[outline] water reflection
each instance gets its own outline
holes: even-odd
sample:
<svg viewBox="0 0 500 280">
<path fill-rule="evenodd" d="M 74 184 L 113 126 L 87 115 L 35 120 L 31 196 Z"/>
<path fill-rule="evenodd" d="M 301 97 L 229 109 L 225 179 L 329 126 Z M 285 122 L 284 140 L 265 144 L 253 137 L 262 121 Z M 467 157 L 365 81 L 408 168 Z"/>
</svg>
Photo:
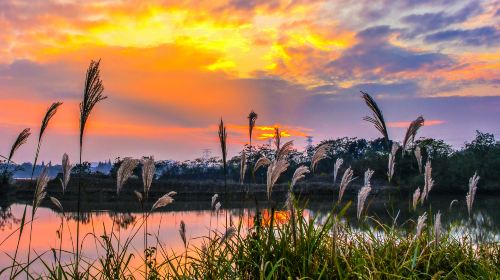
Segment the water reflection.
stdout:
<svg viewBox="0 0 500 280">
<path fill-rule="evenodd" d="M 465 200 L 461 199 L 450 207 L 450 203 L 458 197 L 454 196 L 441 196 L 433 195 L 427 204 L 420 207 L 414 212 L 411 208 L 411 197 L 379 196 L 369 198 L 367 205 L 367 214 L 369 218 L 364 217 L 361 224 L 356 217 L 355 197 L 346 197 L 344 204 L 336 206 L 336 213 L 349 201 L 353 202 L 342 219 L 357 231 L 362 231 L 369 228 L 377 230 L 376 224 L 372 222 L 371 217 L 387 225 L 394 225 L 410 232 L 414 231 L 415 225 L 414 221 L 426 210 L 431 221 L 436 211 L 441 211 L 443 228 L 452 229 L 451 234 L 458 236 L 467 235 L 475 241 L 486 242 L 500 242 L 500 214 L 497 210 L 497 206 L 500 201 L 500 196 L 477 196 L 472 217 L 468 216 Z M 182 251 L 184 246 L 179 236 L 179 224 L 182 219 L 186 223 L 187 233 L 191 245 L 201 245 L 200 237 L 207 236 L 210 230 L 223 231 L 225 223 L 225 209 L 217 215 L 210 209 L 210 199 L 196 200 L 190 198 L 189 202 L 180 200 L 163 209 L 163 212 L 155 212 L 148 218 L 149 230 L 148 244 L 155 247 L 161 245 L 172 251 Z M 143 220 L 143 214 L 129 202 L 113 207 L 96 205 L 94 211 L 81 213 L 81 234 L 92 233 L 98 236 L 110 231 L 112 225 L 123 240 L 133 235 L 131 246 L 134 253 L 142 253 L 144 241 L 142 234 L 134 235 Z M 53 248 L 59 248 L 61 242 L 62 249 L 72 253 L 74 244 L 71 236 L 75 236 L 77 214 L 73 212 L 65 213 L 63 239 L 60 239 L 61 214 L 48 203 L 39 208 L 33 230 L 32 248 L 38 255 L 49 251 Z M 9 237 L 19 226 L 25 205 L 15 204 L 0 207 L 0 250 L 2 254 L 13 254 L 17 241 L 17 233 Z M 241 217 L 245 229 L 253 226 L 256 203 L 249 201 L 229 201 L 229 218 L 237 224 Z M 332 209 L 332 199 L 323 197 L 311 197 L 298 202 L 306 208 L 305 215 L 318 216 L 318 222 L 324 221 Z M 83 243 L 83 255 L 91 260 L 102 256 L 103 250 L 90 238 Z M 274 214 L 275 223 L 288 223 L 289 212 L 277 208 Z M 270 221 L 270 215 L 264 202 L 259 202 L 263 223 L 267 225 Z M 25 234 L 20 246 L 20 250 L 27 248 L 27 235 Z M 9 265 L 8 258 L 0 258 L 0 268 Z M 62 258 L 69 260 L 72 255 L 63 253 Z M 283 202 L 279 201 L 274 204 L 279 208 L 283 206 Z M 21 262 L 24 256 L 20 256 Z M 36 265 L 32 268 L 36 271 Z"/>
</svg>

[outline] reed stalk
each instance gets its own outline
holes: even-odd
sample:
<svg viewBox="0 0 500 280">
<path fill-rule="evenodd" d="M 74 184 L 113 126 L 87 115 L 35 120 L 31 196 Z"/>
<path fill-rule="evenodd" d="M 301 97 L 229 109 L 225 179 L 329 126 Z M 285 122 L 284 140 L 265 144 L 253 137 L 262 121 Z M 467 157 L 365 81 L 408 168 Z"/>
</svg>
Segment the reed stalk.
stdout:
<svg viewBox="0 0 500 280">
<path fill-rule="evenodd" d="M 84 85 L 83 98 L 80 104 L 79 137 L 79 164 L 82 165 L 83 144 L 85 128 L 88 120 L 96 104 L 108 97 L 102 95 L 104 89 L 100 75 L 100 60 L 96 61 L 92 60 L 87 70 Z M 77 219 L 76 240 L 75 273 L 75 277 L 80 278 L 79 271 L 79 262 L 80 252 L 79 250 L 81 210 L 81 187 L 82 169 L 80 169 L 78 179 L 77 206 Z"/>
</svg>

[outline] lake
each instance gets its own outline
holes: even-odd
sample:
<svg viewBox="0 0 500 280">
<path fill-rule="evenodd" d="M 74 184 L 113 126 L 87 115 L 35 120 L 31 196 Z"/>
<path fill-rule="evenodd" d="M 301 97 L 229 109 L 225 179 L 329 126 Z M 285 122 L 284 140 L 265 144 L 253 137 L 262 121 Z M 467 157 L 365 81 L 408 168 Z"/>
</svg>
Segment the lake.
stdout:
<svg viewBox="0 0 500 280">
<path fill-rule="evenodd" d="M 477 195 L 472 215 L 469 219 L 464 196 L 438 195 L 431 195 L 429 202 L 414 211 L 410 208 L 411 198 L 406 196 L 402 197 L 382 195 L 371 197 L 367 200 L 367 215 L 387 224 L 395 224 L 410 231 L 414 229 L 414 223 L 408 220 L 416 220 L 419 215 L 427 210 L 430 220 L 437 211 L 441 211 L 443 227 L 453 228 L 452 233 L 458 235 L 469 234 L 476 240 L 486 242 L 500 242 L 500 213 L 498 206 L 500 202 L 500 195 Z M 172 252 L 183 254 L 184 246 L 179 234 L 179 223 L 185 221 L 187 235 L 190 245 L 200 246 L 204 240 L 200 237 L 208 236 L 210 229 L 222 232 L 225 228 L 225 208 L 218 215 L 210 210 L 210 199 L 198 200 L 191 198 L 187 201 L 179 200 L 150 215 L 148 219 L 148 244 L 165 250 L 159 250 L 155 253 L 159 261 Z M 95 261 L 97 257 L 103 255 L 102 235 L 113 233 L 115 237 L 112 242 L 130 240 L 129 252 L 142 256 L 144 244 L 142 224 L 143 216 L 134 200 L 115 204 L 94 205 L 92 211 L 86 212 L 80 228 L 83 239 L 82 254 L 87 261 Z M 52 249 L 73 252 L 76 224 L 75 213 L 66 213 L 63 220 L 62 243 L 59 237 L 62 215 L 55 210 L 47 200 L 37 211 L 33 226 L 31 259 L 38 258 L 30 268 L 31 272 L 44 272 L 42 261 L 50 264 L 54 262 L 54 255 Z M 0 212 L 0 267 L 5 268 L 11 264 L 11 257 L 15 250 L 18 234 L 10 234 L 19 227 L 25 205 L 20 203 L 8 205 L 4 202 Z M 253 223 L 252 218 L 255 214 L 256 202 L 250 200 L 228 201 L 230 218 L 237 225 L 241 217 L 242 228 L 245 232 Z M 312 196 L 301 201 L 302 206 L 306 208 L 305 215 L 325 217 L 331 211 L 332 199 L 324 196 Z M 356 197 L 346 196 L 345 201 L 351 200 L 353 204 L 349 207 L 344 219 L 360 231 L 373 224 L 368 218 L 359 224 L 356 218 Z M 29 227 L 26 227 L 19 249 L 18 259 L 25 262 L 27 254 Z M 143 261 L 140 257 L 133 257 L 129 266 L 131 272 L 137 273 Z M 278 222 L 287 222 L 286 211 L 277 211 L 275 217 Z M 69 253 L 62 253 L 63 261 L 72 258 Z M 261 201 L 257 205 L 262 209 L 266 207 L 266 203 Z M 277 208 L 282 207 L 283 201 L 274 203 Z M 263 211 L 264 218 L 269 215 L 267 211 Z M 28 206 L 26 211 L 30 213 L 32 207 Z M 5 272 L 0 278 L 6 277 Z M 458 200 L 451 205 L 452 200 Z M 225 203 L 222 198 L 223 208 Z"/>
</svg>

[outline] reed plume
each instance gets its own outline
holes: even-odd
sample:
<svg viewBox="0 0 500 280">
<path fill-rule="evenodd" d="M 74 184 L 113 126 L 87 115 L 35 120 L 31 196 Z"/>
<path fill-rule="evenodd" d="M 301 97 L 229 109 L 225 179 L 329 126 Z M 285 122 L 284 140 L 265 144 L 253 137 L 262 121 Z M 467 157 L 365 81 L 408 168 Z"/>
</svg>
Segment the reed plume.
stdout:
<svg viewBox="0 0 500 280">
<path fill-rule="evenodd" d="M 422 157 L 421 150 L 420 146 L 417 146 L 414 151 L 415 156 L 417 160 L 419 171 L 420 174 L 422 174 Z"/>
<path fill-rule="evenodd" d="M 214 208 L 217 215 L 219 214 L 221 207 L 222 206 L 220 202 L 218 202 L 216 203 Z"/>
<path fill-rule="evenodd" d="M 449 205 L 449 211 L 451 211 L 451 209 L 454 204 L 460 202 L 456 199 L 455 199 L 451 201 Z"/>
<path fill-rule="evenodd" d="M 328 157 L 328 150 L 330 149 L 331 145 L 327 143 L 320 145 L 315 151 L 312 158 L 311 163 L 311 172 L 315 173 L 314 172 L 319 162 L 320 161 Z"/>
<path fill-rule="evenodd" d="M 71 172 L 72 167 L 69 160 L 69 156 L 65 153 L 64 152 L 62 159 L 62 177 L 60 180 L 63 192 L 63 194 L 64 194 L 70 180 Z"/>
<path fill-rule="evenodd" d="M 334 177 L 333 179 L 333 183 L 335 186 L 337 176 L 338 174 L 339 169 L 343 163 L 343 159 L 342 158 L 338 158 L 335 163 L 334 165 L 333 176 Z"/>
<path fill-rule="evenodd" d="M 477 188 L 477 185 L 480 178 L 477 174 L 477 170 L 469 180 L 469 190 L 466 196 L 466 200 L 468 211 L 469 217 L 471 216 L 473 204 Z"/>
<path fill-rule="evenodd" d="M 258 114 L 256 113 L 252 110 L 249 114 L 248 116 L 249 124 L 249 137 L 250 149 L 252 145 L 252 133 L 256 123 L 257 117 L 258 119 Z"/>
<path fill-rule="evenodd" d="M 389 156 L 388 165 L 388 170 L 387 174 L 388 176 L 388 180 L 390 183 L 394 174 L 395 162 L 396 154 L 399 148 L 399 144 L 397 142 L 393 142 L 392 149 L 391 147 L 391 152 Z"/>
<path fill-rule="evenodd" d="M 240 164 L 240 184 L 243 185 L 244 183 L 245 175 L 247 167 L 247 165 L 245 151 L 243 150 L 242 152 Z"/>
<path fill-rule="evenodd" d="M 293 141 L 288 141 L 282 146 L 278 149 L 277 150 L 276 156 L 276 160 L 279 160 L 284 159 L 289 155 L 292 150 L 293 146 Z"/>
<path fill-rule="evenodd" d="M 35 154 L 35 158 L 33 164 L 31 179 L 33 178 L 34 173 L 38 158 L 41 147 L 42 139 L 44 135 L 44 133 L 50 122 L 50 121 L 57 111 L 59 106 L 62 105 L 62 102 L 55 102 L 51 104 L 51 105 L 46 112 L 46 113 L 42 121 L 39 133 L 38 140 L 37 149 Z"/>
<path fill-rule="evenodd" d="M 267 172 L 267 192 L 268 200 L 270 200 L 272 191 L 272 189 L 274 185 L 282 173 L 285 172 L 289 165 L 289 163 L 285 160 L 279 160 L 277 161 L 273 161 L 269 166 Z"/>
<path fill-rule="evenodd" d="M 364 176 L 364 186 L 371 186 L 370 180 L 374 173 L 374 171 L 370 169 L 367 169 L 367 171 L 365 171 Z"/>
<path fill-rule="evenodd" d="M 305 176 L 305 175 L 310 172 L 307 166 L 299 166 L 295 171 L 292 177 L 292 180 L 290 186 L 290 190 L 293 190 L 293 188 L 298 181 L 306 177 Z"/>
<path fill-rule="evenodd" d="M 274 142 L 276 147 L 276 151 L 279 151 L 280 149 L 281 139 L 281 135 L 280 131 L 278 127 L 275 127 L 274 140 Z"/>
<path fill-rule="evenodd" d="M 155 164 L 154 157 L 152 156 L 146 158 L 142 160 L 142 177 L 144 190 L 144 194 L 146 199 L 148 198 L 149 192 L 151 187 L 155 172 Z"/>
<path fill-rule="evenodd" d="M 64 211 L 63 207 L 61 203 L 57 198 L 50 196 L 49 198 L 53 205 L 57 207 L 56 208 L 61 212 L 64 213 Z"/>
<path fill-rule="evenodd" d="M 100 75 L 100 60 L 96 61 L 92 60 L 87 70 L 86 77 L 84 85 L 83 98 L 82 102 L 80 104 L 80 147 L 84 146 L 83 145 L 83 138 L 86 124 L 91 113 L 96 104 L 103 100 L 107 98 L 107 96 L 103 96 L 104 87 L 101 80 Z"/>
<path fill-rule="evenodd" d="M 31 134 L 30 129 L 31 128 L 25 128 L 18 136 L 12 146 L 7 160 L 7 163 L 10 163 L 15 153 L 21 146 L 27 142 L 27 140 Z"/>
<path fill-rule="evenodd" d="M 185 248 L 187 248 L 186 230 L 186 228 L 185 224 L 183 220 L 181 220 L 180 224 L 179 233 L 182 240 Z"/>
<path fill-rule="evenodd" d="M 253 171 L 254 173 L 261 167 L 267 166 L 271 164 L 271 162 L 268 158 L 264 157 L 260 157 L 255 164 Z"/>
<path fill-rule="evenodd" d="M 33 215 L 34 215 L 42 200 L 45 198 L 46 194 L 46 188 L 50 178 L 48 174 L 48 168 L 46 165 L 43 170 L 39 176 L 37 180 L 36 185 L 33 202 L 33 207 L 32 211 Z"/>
<path fill-rule="evenodd" d="M 358 194 L 357 214 L 358 221 L 360 219 L 364 206 L 366 200 L 368 196 L 372 189 L 370 185 L 364 185 L 360 190 Z"/>
<path fill-rule="evenodd" d="M 229 240 L 236 234 L 236 230 L 235 228 L 231 226 L 232 227 L 227 228 L 223 236 L 222 236 L 220 240 L 220 244 L 222 244 Z"/>
<path fill-rule="evenodd" d="M 410 142 L 414 141 L 416 135 L 419 129 L 423 126 L 424 126 L 424 118 L 420 115 L 418 118 L 411 122 L 407 130 L 403 141 L 402 153 L 403 157 L 406 151 L 408 150 Z"/>
<path fill-rule="evenodd" d="M 143 195 L 142 193 L 137 191 L 138 190 L 134 190 L 134 193 L 137 198 L 139 203 L 142 205 L 143 203 Z"/>
<path fill-rule="evenodd" d="M 177 193 L 173 192 L 169 192 L 158 199 L 153 205 L 151 209 L 151 212 L 161 207 L 167 206 L 168 205 L 174 202 L 174 199 L 171 197 L 173 196 Z"/>
<path fill-rule="evenodd" d="M 79 106 L 80 108 L 79 131 L 80 131 L 79 138 L 79 164 L 82 165 L 83 141 L 86 124 L 95 105 L 108 97 L 102 95 L 104 89 L 100 75 L 100 60 L 96 61 L 92 60 L 87 70 L 84 84 L 83 97 L 82 101 Z M 78 276 L 79 262 L 79 233 L 81 206 L 81 170 L 78 177 L 77 208 L 76 252 L 75 272 Z"/>
<path fill-rule="evenodd" d="M 362 119 L 369 122 L 373 124 L 378 131 L 382 134 L 386 141 L 387 143 L 389 140 L 388 133 L 384 118 L 382 112 L 375 101 L 369 94 L 362 91 L 361 90 L 362 96 L 366 104 L 372 112 L 372 117 L 366 116 Z"/>
<path fill-rule="evenodd" d="M 360 219 L 362 211 L 363 211 L 364 205 L 367 198 L 372 189 L 370 180 L 374 173 L 374 171 L 370 169 L 367 169 L 364 174 L 364 185 L 360 190 L 358 193 L 357 215 L 358 220 Z"/>
<path fill-rule="evenodd" d="M 425 212 L 420 216 L 418 217 L 417 224 L 416 233 L 414 237 L 414 240 L 418 239 L 420 236 L 425 225 L 427 218 L 427 213 Z"/>
<path fill-rule="evenodd" d="M 211 209 L 214 210 L 215 208 L 216 203 L 218 199 L 218 194 L 214 194 L 211 199 Z"/>
<path fill-rule="evenodd" d="M 353 171 L 350 166 L 349 168 L 347 168 L 343 175 L 340 185 L 339 189 L 339 193 L 338 202 L 341 202 L 343 195 L 348 185 L 354 180 L 353 175 Z"/>
<path fill-rule="evenodd" d="M 434 185 L 434 181 L 432 177 L 432 172 L 431 161 L 429 160 L 428 159 L 425 166 L 424 175 L 424 186 L 421 199 L 422 201 L 422 203 L 427 199 L 429 194 L 431 190 Z"/>
<path fill-rule="evenodd" d="M 416 210 L 416 208 L 420 199 L 421 193 L 420 188 L 417 188 L 414 193 L 413 196 L 412 202 L 413 210 Z"/>
<path fill-rule="evenodd" d="M 435 243 L 437 247 L 439 243 L 439 239 L 441 235 L 441 227 L 442 229 L 441 222 L 441 214 L 439 210 L 435 216 L 434 223 L 434 229 Z"/>
<path fill-rule="evenodd" d="M 139 164 L 139 160 L 128 157 L 126 157 L 122 162 L 117 172 L 117 195 L 119 194 L 125 183 L 133 173 L 134 170 L 137 166 Z"/>
</svg>

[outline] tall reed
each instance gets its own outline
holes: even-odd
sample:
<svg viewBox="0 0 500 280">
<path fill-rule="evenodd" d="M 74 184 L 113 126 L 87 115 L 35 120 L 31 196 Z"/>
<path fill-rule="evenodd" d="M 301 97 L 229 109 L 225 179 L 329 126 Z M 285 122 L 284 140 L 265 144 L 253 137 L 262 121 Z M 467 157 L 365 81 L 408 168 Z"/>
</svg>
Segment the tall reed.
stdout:
<svg viewBox="0 0 500 280">
<path fill-rule="evenodd" d="M 104 87 L 100 75 L 100 60 L 96 61 L 92 60 L 87 70 L 85 78 L 83 94 L 83 98 L 80 104 L 79 135 L 79 164 L 82 165 L 83 144 L 85 128 L 88 120 L 96 104 L 108 97 L 103 95 Z M 76 237 L 75 276 L 79 279 L 79 262 L 80 252 L 79 250 L 81 210 L 81 185 L 82 169 L 80 169 L 78 181 L 77 204 L 77 222 Z"/>
<path fill-rule="evenodd" d="M 226 128 L 222 119 L 222 117 L 219 124 L 219 127 L 218 134 L 221 150 L 223 164 L 224 180 L 224 197 L 226 202 L 227 200 L 227 133 Z M 226 210 L 226 227 L 227 229 L 228 218 L 228 214 Z"/>
<path fill-rule="evenodd" d="M 141 205 L 143 212 L 144 226 L 145 224 L 144 231 L 144 247 L 145 253 L 148 249 L 148 215 L 146 215 L 144 207 L 148 200 L 149 194 L 154 177 L 155 171 L 155 166 L 154 157 L 153 156 L 142 159 L 142 172 L 143 188 L 144 186 L 143 193 L 143 197 L 141 200 Z M 145 279 L 148 279 L 148 269 L 147 258 L 145 258 Z"/>
<path fill-rule="evenodd" d="M 63 103 L 59 102 L 54 102 L 47 110 L 41 123 L 40 129 L 39 131 L 37 147 L 33 164 L 30 181 L 31 180 L 32 182 L 34 174 L 39 154 L 41 147 L 42 140 L 45 132 L 52 118 L 56 114 L 58 107 Z M 29 135 L 29 130 L 23 130 L 14 144 L 13 149 L 15 145 L 16 146 L 15 150 L 24 143 Z M 19 243 L 22 236 L 24 227 L 20 229 L 18 242 Z M 14 255 L 13 261 L 15 264 L 18 249 L 16 247 L 16 251 Z M 27 275 L 28 275 L 29 264 L 29 260 L 30 252 L 28 252 L 28 269 L 26 269 Z M 27 205 L 25 207 L 24 213 L 26 213 L 26 209 Z M 31 223 L 34 221 L 32 219 Z M 24 216 L 22 220 L 24 220 Z"/>
<path fill-rule="evenodd" d="M 32 180 L 34 174 L 41 147 L 42 141 L 43 136 L 45 131 L 48 126 L 50 121 L 57 111 L 59 106 L 62 105 L 62 102 L 54 102 L 48 109 L 42 121 L 39 133 L 38 142 L 32 169 L 31 178 Z"/>
</svg>

